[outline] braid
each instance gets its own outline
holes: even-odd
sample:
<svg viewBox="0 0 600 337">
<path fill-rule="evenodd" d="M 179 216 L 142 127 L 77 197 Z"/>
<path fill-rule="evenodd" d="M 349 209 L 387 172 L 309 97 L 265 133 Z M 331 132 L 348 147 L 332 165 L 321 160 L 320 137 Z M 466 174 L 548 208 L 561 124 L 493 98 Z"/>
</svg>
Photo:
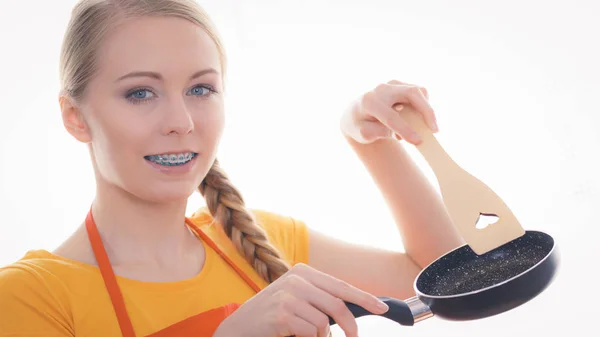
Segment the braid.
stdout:
<svg viewBox="0 0 600 337">
<path fill-rule="evenodd" d="M 271 283 L 289 270 L 289 266 L 282 258 L 278 250 L 269 242 L 265 231 L 257 224 L 254 216 L 245 206 L 241 193 L 235 188 L 225 173 L 220 167 L 216 159 L 213 165 L 200 185 L 199 190 L 205 199 L 209 210 L 212 215 L 220 224 L 237 249 L 253 267 L 264 280 Z"/>
</svg>

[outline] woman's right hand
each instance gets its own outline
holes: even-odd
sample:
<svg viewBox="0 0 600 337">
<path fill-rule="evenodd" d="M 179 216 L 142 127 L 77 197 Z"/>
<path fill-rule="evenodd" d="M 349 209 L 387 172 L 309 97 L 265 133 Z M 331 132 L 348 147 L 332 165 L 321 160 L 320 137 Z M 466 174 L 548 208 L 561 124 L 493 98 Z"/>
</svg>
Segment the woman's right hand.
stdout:
<svg viewBox="0 0 600 337">
<path fill-rule="evenodd" d="M 278 279 L 242 305 L 221 323 L 214 336 L 267 337 L 293 336 L 302 337 L 325 337 L 329 335 L 329 316 L 333 318 L 348 337 L 356 337 L 358 330 L 356 320 L 343 301 L 354 303 L 375 314 L 383 314 L 389 309 L 386 304 L 382 302 L 374 296 L 333 277 L 316 270 L 304 264 L 297 264 Z"/>
</svg>

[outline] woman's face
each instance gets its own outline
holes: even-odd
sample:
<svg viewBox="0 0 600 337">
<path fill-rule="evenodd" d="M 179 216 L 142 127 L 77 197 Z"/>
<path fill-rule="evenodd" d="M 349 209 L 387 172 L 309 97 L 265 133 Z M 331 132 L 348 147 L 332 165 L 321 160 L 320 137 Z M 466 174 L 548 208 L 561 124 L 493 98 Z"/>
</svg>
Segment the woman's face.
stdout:
<svg viewBox="0 0 600 337">
<path fill-rule="evenodd" d="M 220 57 L 215 43 L 203 29 L 185 20 L 176 18 L 131 18 L 111 32 L 97 52 L 99 70 L 87 87 L 79 109 L 87 127 L 86 135 L 77 137 L 89 143 L 93 160 L 100 183 L 114 185 L 139 198 L 154 202 L 179 201 L 190 196 L 199 185 L 213 163 L 224 125 L 224 111 Z"/>
</svg>

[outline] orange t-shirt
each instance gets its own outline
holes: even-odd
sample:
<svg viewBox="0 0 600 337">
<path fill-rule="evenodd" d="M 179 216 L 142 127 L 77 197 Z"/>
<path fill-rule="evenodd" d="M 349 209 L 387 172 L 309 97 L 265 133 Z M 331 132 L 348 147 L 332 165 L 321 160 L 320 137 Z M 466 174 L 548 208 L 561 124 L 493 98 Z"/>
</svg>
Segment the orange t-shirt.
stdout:
<svg viewBox="0 0 600 337">
<path fill-rule="evenodd" d="M 120 328 L 102 277 L 97 267 L 61 257 L 44 250 L 28 251 L 24 257 L 12 264 L 0 268 L 0 336 L 79 336 L 94 337 L 121 336 Z M 254 295 L 254 291 L 216 252 L 206 245 L 206 259 L 202 271 L 192 278 L 176 282 L 144 282 L 116 276 L 124 299 L 127 310 L 137 335 L 142 336 L 151 334 L 179 321 L 202 312 L 234 302 L 241 304 Z M 271 243 L 278 248 L 290 264 L 308 263 L 308 230 L 303 222 L 287 217 L 263 211 L 254 211 L 258 222 L 266 231 Z M 267 285 L 236 250 L 227 236 L 212 223 L 212 218 L 204 209 L 189 217 L 261 288 Z"/>
</svg>

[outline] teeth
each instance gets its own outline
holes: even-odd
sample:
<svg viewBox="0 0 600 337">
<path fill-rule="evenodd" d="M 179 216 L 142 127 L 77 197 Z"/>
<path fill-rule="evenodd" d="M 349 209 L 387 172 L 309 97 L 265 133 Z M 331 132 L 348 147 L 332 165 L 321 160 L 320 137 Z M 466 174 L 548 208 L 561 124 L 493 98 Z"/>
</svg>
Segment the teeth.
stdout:
<svg viewBox="0 0 600 337">
<path fill-rule="evenodd" d="M 164 154 L 160 155 L 146 156 L 145 158 L 155 163 L 162 165 L 169 166 L 173 166 L 182 165 L 186 163 L 195 157 L 196 153 L 188 152 L 190 153 L 170 154 Z"/>
</svg>

